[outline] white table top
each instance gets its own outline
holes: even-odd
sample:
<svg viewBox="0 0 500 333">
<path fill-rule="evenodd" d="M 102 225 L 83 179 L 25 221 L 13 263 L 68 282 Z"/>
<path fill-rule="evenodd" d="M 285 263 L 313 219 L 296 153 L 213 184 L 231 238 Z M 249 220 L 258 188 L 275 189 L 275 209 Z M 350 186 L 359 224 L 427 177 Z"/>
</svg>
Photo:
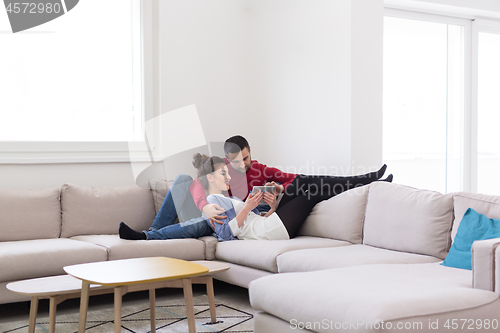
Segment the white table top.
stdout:
<svg viewBox="0 0 500 333">
<path fill-rule="evenodd" d="M 68 266 L 63 269 L 70 275 L 87 282 L 104 285 L 125 285 L 185 278 L 204 275 L 210 271 L 207 267 L 187 261 L 177 259 L 162 257 L 152 257 L 148 258 L 140 258 L 98 262 Z"/>
</svg>

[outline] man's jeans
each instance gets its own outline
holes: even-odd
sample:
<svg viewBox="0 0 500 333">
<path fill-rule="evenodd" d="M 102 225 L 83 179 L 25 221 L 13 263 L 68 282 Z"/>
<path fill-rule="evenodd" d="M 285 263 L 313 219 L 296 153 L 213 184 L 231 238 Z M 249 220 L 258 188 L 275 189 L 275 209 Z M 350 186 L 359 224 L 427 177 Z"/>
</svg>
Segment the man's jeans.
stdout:
<svg viewBox="0 0 500 333">
<path fill-rule="evenodd" d="M 164 201 L 149 230 L 144 232 L 148 240 L 189 238 L 196 238 L 211 235 L 213 232 L 208 223 L 210 223 L 202 217 L 200 211 L 196 206 L 190 193 L 190 186 L 193 180 L 189 175 L 178 175 L 165 197 Z M 182 222 L 175 224 L 178 216 Z"/>
</svg>

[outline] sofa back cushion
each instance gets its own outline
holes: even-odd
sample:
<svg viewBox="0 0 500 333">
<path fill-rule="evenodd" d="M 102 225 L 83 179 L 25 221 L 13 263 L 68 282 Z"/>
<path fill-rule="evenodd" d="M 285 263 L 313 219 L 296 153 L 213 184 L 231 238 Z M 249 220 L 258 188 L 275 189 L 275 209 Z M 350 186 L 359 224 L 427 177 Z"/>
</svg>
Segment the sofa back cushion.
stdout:
<svg viewBox="0 0 500 333">
<path fill-rule="evenodd" d="M 69 184 L 64 184 L 61 189 L 62 227 L 61 237 L 70 237 L 78 235 L 101 234 L 117 234 L 119 224 L 122 220 L 135 230 L 146 230 L 150 227 L 155 216 L 152 197 L 150 190 L 141 188 L 135 185 L 119 187 L 88 187 Z"/>
<path fill-rule="evenodd" d="M 458 192 L 453 194 L 454 206 L 454 212 L 455 218 L 451 235 L 453 241 L 455 238 L 458 228 L 463 217 L 468 208 L 471 208 L 480 214 L 486 215 L 489 218 L 496 219 L 500 219 L 500 196 L 496 196 L 477 193 L 463 192 Z"/>
<path fill-rule="evenodd" d="M 0 190 L 0 241 L 11 241 L 41 239 L 58 238 L 61 232 L 61 226 L 60 191 L 58 187 L 53 189 L 35 190 Z"/>
<path fill-rule="evenodd" d="M 452 194 L 443 195 L 437 192 L 384 182 L 371 183 L 368 195 L 364 228 L 364 244 L 387 249 L 433 256 L 441 259 L 445 258 L 451 244 L 451 233 L 453 218 L 453 199 Z"/>
<path fill-rule="evenodd" d="M 370 184 L 364 186 L 358 187 L 342 193 L 334 197 L 319 203 L 315 206 L 299 231 L 298 235 L 312 236 L 329 238 L 347 241 L 356 244 L 362 243 L 363 224 L 368 192 Z"/>
</svg>

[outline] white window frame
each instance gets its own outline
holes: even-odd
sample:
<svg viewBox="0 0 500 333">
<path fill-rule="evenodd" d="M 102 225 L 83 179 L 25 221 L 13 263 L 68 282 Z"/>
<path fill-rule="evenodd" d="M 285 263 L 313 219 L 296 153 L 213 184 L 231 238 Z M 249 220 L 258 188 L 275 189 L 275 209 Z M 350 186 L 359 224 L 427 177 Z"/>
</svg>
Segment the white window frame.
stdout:
<svg viewBox="0 0 500 333">
<path fill-rule="evenodd" d="M 128 142 L 0 142 L 0 164 L 88 163 L 111 162 L 150 161 L 153 155 L 157 155 L 160 147 L 160 131 L 159 124 L 149 132 L 147 145 L 150 149 L 145 149 L 146 145 L 145 138 L 145 121 L 152 119 L 160 114 L 159 93 L 159 13 L 159 5 L 158 0 L 141 0 L 141 37 L 140 54 L 141 58 L 143 126 L 142 141 Z"/>
<path fill-rule="evenodd" d="M 480 32 L 493 33 L 500 34 L 500 21 L 496 21 L 485 19 L 475 19 L 472 24 L 472 34 L 471 38 L 472 42 L 471 57 L 471 102 L 470 125 L 470 140 L 471 144 L 470 151 L 470 172 L 471 182 L 470 191 L 477 192 L 478 182 L 478 117 L 479 113 L 478 104 L 478 56 L 479 54 L 478 49 L 479 45 L 478 41 Z"/>
</svg>

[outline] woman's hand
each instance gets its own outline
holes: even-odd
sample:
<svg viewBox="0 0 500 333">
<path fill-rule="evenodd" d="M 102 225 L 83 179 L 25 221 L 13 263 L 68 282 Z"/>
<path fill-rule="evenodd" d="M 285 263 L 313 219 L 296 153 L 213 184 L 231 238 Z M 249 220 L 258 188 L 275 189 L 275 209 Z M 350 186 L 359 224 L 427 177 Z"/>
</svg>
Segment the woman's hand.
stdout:
<svg viewBox="0 0 500 333">
<path fill-rule="evenodd" d="M 260 192 L 253 194 L 254 193 L 250 193 L 245 202 L 245 207 L 250 210 L 252 210 L 258 206 L 263 196 L 263 192 Z"/>
<path fill-rule="evenodd" d="M 276 200 L 276 196 L 268 192 L 265 192 L 263 196 L 263 200 L 271 207 L 271 211 L 273 211 L 274 212 L 277 208 L 278 204 Z"/>
</svg>

